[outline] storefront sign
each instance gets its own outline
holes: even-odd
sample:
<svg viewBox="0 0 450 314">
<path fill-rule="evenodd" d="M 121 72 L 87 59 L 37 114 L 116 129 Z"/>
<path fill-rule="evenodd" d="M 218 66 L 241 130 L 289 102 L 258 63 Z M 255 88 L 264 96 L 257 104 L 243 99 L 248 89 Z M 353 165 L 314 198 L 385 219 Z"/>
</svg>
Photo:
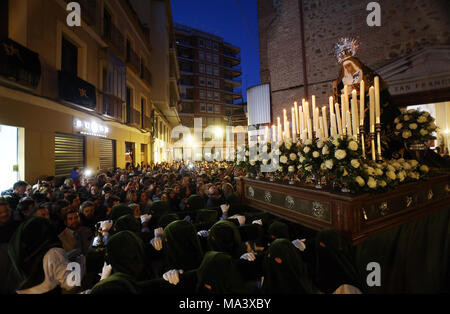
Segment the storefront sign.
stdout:
<svg viewBox="0 0 450 314">
<path fill-rule="evenodd" d="M 107 137 L 108 133 L 109 133 L 109 128 L 106 126 L 99 124 L 94 121 L 85 121 L 78 119 L 74 119 L 74 127 L 80 134 L 93 136 L 102 137 Z"/>
</svg>

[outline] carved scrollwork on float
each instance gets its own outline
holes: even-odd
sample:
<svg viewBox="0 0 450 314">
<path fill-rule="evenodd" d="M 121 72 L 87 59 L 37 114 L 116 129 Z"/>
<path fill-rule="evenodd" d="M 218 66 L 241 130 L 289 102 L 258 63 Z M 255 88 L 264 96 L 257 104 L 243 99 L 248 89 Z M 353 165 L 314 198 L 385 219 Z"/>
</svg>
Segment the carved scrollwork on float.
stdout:
<svg viewBox="0 0 450 314">
<path fill-rule="evenodd" d="M 255 194 L 255 193 L 254 189 L 250 186 L 249 188 L 248 186 L 248 193 L 249 197 L 253 198 Z"/>
<path fill-rule="evenodd" d="M 380 213 L 381 216 L 385 216 L 387 215 L 389 211 L 388 202 L 386 201 L 384 202 L 382 202 L 379 207 Z"/>
<path fill-rule="evenodd" d="M 295 205 L 295 201 L 293 197 L 291 196 L 286 196 L 285 203 L 285 207 L 290 208 L 288 209 L 293 209 Z"/>
<path fill-rule="evenodd" d="M 313 202 L 312 205 L 312 211 L 314 216 L 318 218 L 324 218 L 325 214 L 325 205 L 319 202 Z"/>
<path fill-rule="evenodd" d="M 428 200 L 432 200 L 434 196 L 433 190 L 431 189 L 430 188 L 427 194 L 427 198 Z"/>
<path fill-rule="evenodd" d="M 405 200 L 406 204 L 406 205 L 407 208 L 411 207 L 411 206 L 413 202 L 413 197 L 411 196 L 407 196 Z"/>
<path fill-rule="evenodd" d="M 266 202 L 270 203 L 272 200 L 272 195 L 270 191 L 266 191 L 264 194 L 264 198 Z"/>
</svg>

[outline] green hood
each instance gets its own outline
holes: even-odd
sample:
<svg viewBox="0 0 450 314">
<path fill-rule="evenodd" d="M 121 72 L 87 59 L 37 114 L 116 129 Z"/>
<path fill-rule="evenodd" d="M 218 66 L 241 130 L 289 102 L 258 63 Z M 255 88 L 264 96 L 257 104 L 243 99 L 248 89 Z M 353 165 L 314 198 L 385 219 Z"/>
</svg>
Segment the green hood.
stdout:
<svg viewBox="0 0 450 314">
<path fill-rule="evenodd" d="M 166 264 L 169 269 L 181 269 L 185 271 L 191 270 L 197 268 L 200 264 L 203 258 L 203 254 L 200 242 L 198 238 L 196 229 L 193 224 L 181 220 L 170 223 L 164 230 L 163 237 L 163 250 L 166 261 Z"/>
<path fill-rule="evenodd" d="M 288 226 L 284 223 L 277 221 L 275 221 L 269 226 L 268 231 L 269 237 L 271 241 L 275 239 L 279 239 L 281 238 L 286 239 L 290 239 Z"/>
<path fill-rule="evenodd" d="M 145 265 L 145 253 L 143 241 L 134 233 L 130 231 L 122 231 L 111 236 L 108 240 L 106 247 L 106 253 L 105 258 L 107 263 L 112 266 L 114 273 L 124 273 L 138 280 L 141 275 Z"/>
<path fill-rule="evenodd" d="M 113 226 L 113 234 L 118 233 L 122 231 L 131 231 L 135 233 L 139 233 L 141 230 L 141 225 L 140 221 L 135 218 L 134 215 L 128 214 L 123 216 L 122 216 L 116 220 Z"/>
<path fill-rule="evenodd" d="M 19 225 L 12 237 L 9 243 L 8 252 L 11 263 L 11 271 L 9 274 L 9 283 L 14 289 L 21 290 L 35 286 L 43 282 L 45 277 L 43 269 L 43 259 L 46 253 L 51 249 L 57 247 L 62 247 L 57 235 L 56 230 L 48 219 L 40 217 L 33 217 Z"/>
<path fill-rule="evenodd" d="M 236 263 L 230 255 L 221 252 L 209 251 L 205 255 L 201 264 L 197 271 L 197 293 L 228 294 L 241 294 L 245 293 L 244 282 L 242 276 L 239 272 Z"/>
<path fill-rule="evenodd" d="M 211 250 L 222 252 L 229 254 L 234 257 L 239 257 L 240 250 L 242 246 L 241 236 L 238 229 L 236 225 L 229 221 L 225 220 L 221 220 L 213 225 L 209 233 L 207 241 L 209 246 Z"/>
<path fill-rule="evenodd" d="M 321 230 L 316 236 L 315 244 L 316 256 L 315 278 L 316 284 L 321 291 L 327 293 L 333 293 L 337 288 L 343 284 L 350 284 L 362 290 L 362 284 L 354 263 L 349 245 L 344 240 L 338 232 L 333 230 Z"/>
<path fill-rule="evenodd" d="M 118 204 L 120 205 L 117 205 L 112 208 L 108 218 L 111 220 L 115 221 L 121 217 L 127 215 L 134 215 L 134 213 L 132 209 L 126 205 L 122 204 Z"/>
<path fill-rule="evenodd" d="M 160 218 L 158 222 L 158 226 L 163 228 L 163 229 L 165 228 L 171 223 L 175 221 L 180 220 L 179 216 L 177 214 L 171 213 L 173 214 L 166 214 Z"/>
<path fill-rule="evenodd" d="M 90 294 L 95 295 L 119 295 L 136 294 L 140 294 L 141 290 L 134 278 L 126 274 L 122 273 L 114 273 L 108 278 L 97 283 L 91 290 Z"/>
<path fill-rule="evenodd" d="M 199 195 L 194 195 L 191 195 L 187 200 L 186 204 L 188 205 L 186 209 L 189 210 L 193 210 L 204 209 L 205 207 L 205 203 L 204 198 Z"/>
<path fill-rule="evenodd" d="M 288 239 L 276 239 L 269 247 L 263 262 L 264 276 L 263 289 L 263 293 L 268 294 L 309 294 L 313 293 L 312 285 L 307 274 L 307 269 L 301 257 L 300 252 Z"/>
</svg>

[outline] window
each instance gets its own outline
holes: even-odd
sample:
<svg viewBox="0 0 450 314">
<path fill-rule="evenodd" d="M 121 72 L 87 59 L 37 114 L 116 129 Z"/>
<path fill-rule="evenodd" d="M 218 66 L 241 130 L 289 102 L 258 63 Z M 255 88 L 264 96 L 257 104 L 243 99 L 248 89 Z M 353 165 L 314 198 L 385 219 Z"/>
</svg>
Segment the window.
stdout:
<svg viewBox="0 0 450 314">
<path fill-rule="evenodd" d="M 131 109 L 133 105 L 133 93 L 131 88 L 127 86 L 126 91 L 126 117 L 127 115 L 126 121 L 127 123 L 131 123 Z"/>
<path fill-rule="evenodd" d="M 112 20 L 111 16 L 107 10 L 105 8 L 104 12 L 104 16 L 103 25 L 104 36 L 109 38 L 111 31 Z"/>
<path fill-rule="evenodd" d="M 205 73 L 205 64 L 199 64 L 199 72 L 201 73 Z"/>
<path fill-rule="evenodd" d="M 201 89 L 199 93 L 200 93 L 199 97 L 202 99 L 205 99 L 206 98 L 206 94 L 205 90 Z"/>
<path fill-rule="evenodd" d="M 219 44 L 216 42 L 214 42 L 213 45 L 213 49 L 217 51 L 218 49 L 219 51 Z"/>
<path fill-rule="evenodd" d="M 199 52 L 199 58 L 200 60 L 204 60 L 205 59 L 205 55 L 204 52 Z"/>
<path fill-rule="evenodd" d="M 218 92 L 214 92 L 214 100 L 219 101 L 220 101 L 220 93 Z"/>
<path fill-rule="evenodd" d="M 198 43 L 200 47 L 204 47 L 205 43 L 204 45 L 204 40 L 203 39 L 199 39 Z"/>
<path fill-rule="evenodd" d="M 208 86 L 209 87 L 213 87 L 213 80 L 208 78 L 207 82 Z"/>
<path fill-rule="evenodd" d="M 71 73 L 76 76 L 77 75 L 78 63 L 78 48 L 69 41 L 64 37 L 62 39 L 62 51 L 61 70 L 67 72 Z"/>
<path fill-rule="evenodd" d="M 207 98 L 209 99 L 213 99 L 213 92 L 212 91 L 208 91 L 207 94 Z"/>
<path fill-rule="evenodd" d="M 212 71 L 212 66 L 211 65 L 207 65 L 206 68 L 206 73 L 212 75 L 213 74 Z"/>
<path fill-rule="evenodd" d="M 206 82 L 205 77 L 200 77 L 199 80 L 199 85 L 202 86 L 206 86 Z"/>
<path fill-rule="evenodd" d="M 200 105 L 200 112 L 206 112 L 206 104 L 202 103 Z"/>
<path fill-rule="evenodd" d="M 220 76 L 220 72 L 219 67 L 214 67 L 214 75 L 216 76 Z"/>
<path fill-rule="evenodd" d="M 208 113 L 212 113 L 214 109 L 214 105 L 210 104 L 208 104 Z"/>
<path fill-rule="evenodd" d="M 220 81 L 216 79 L 214 81 L 214 88 L 219 89 L 220 89 Z"/>
<path fill-rule="evenodd" d="M 215 105 L 215 113 L 220 114 L 221 112 L 221 106 L 219 105 Z"/>
<path fill-rule="evenodd" d="M 211 42 L 212 41 L 208 40 L 206 42 L 206 47 L 207 49 L 211 49 Z"/>
<path fill-rule="evenodd" d="M 209 52 L 208 54 L 207 52 L 206 57 L 207 62 L 212 62 L 212 56 Z"/>
<path fill-rule="evenodd" d="M 141 98 L 141 127 L 144 128 L 145 126 L 144 118 L 146 115 L 146 102 L 144 98 Z"/>
<path fill-rule="evenodd" d="M 219 56 L 215 54 L 214 54 L 213 58 L 213 62 L 217 64 L 219 63 Z"/>
</svg>

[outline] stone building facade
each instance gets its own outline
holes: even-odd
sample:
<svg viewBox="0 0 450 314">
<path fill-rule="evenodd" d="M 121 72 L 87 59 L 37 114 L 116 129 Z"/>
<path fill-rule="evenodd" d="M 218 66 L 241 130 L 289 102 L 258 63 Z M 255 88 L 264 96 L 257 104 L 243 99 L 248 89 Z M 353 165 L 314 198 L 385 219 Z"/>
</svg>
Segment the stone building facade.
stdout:
<svg viewBox="0 0 450 314">
<path fill-rule="evenodd" d="M 381 8 L 381 27 L 368 27 L 367 18 L 371 11 L 367 11 L 367 5 L 372 1 L 350 0 L 258 0 L 258 16 L 260 40 L 261 83 L 270 83 L 272 100 L 272 121 L 276 121 L 276 116 L 282 116 L 282 109 L 292 105 L 294 101 L 298 101 L 307 96 L 316 95 L 318 104 L 328 104 L 328 97 L 333 94 L 332 82 L 337 79 L 340 67 L 333 54 L 332 48 L 339 38 L 351 36 L 360 39 L 360 48 L 357 57 L 371 68 L 379 72 L 391 87 L 391 91 L 399 106 L 435 102 L 450 101 L 450 68 L 444 64 L 450 64 L 450 2 L 446 0 L 377 0 Z M 409 82 L 405 82 L 405 76 L 412 78 Z M 429 81 L 419 81 L 424 78 L 428 77 Z M 304 40 L 302 44 L 302 30 Z"/>
</svg>

